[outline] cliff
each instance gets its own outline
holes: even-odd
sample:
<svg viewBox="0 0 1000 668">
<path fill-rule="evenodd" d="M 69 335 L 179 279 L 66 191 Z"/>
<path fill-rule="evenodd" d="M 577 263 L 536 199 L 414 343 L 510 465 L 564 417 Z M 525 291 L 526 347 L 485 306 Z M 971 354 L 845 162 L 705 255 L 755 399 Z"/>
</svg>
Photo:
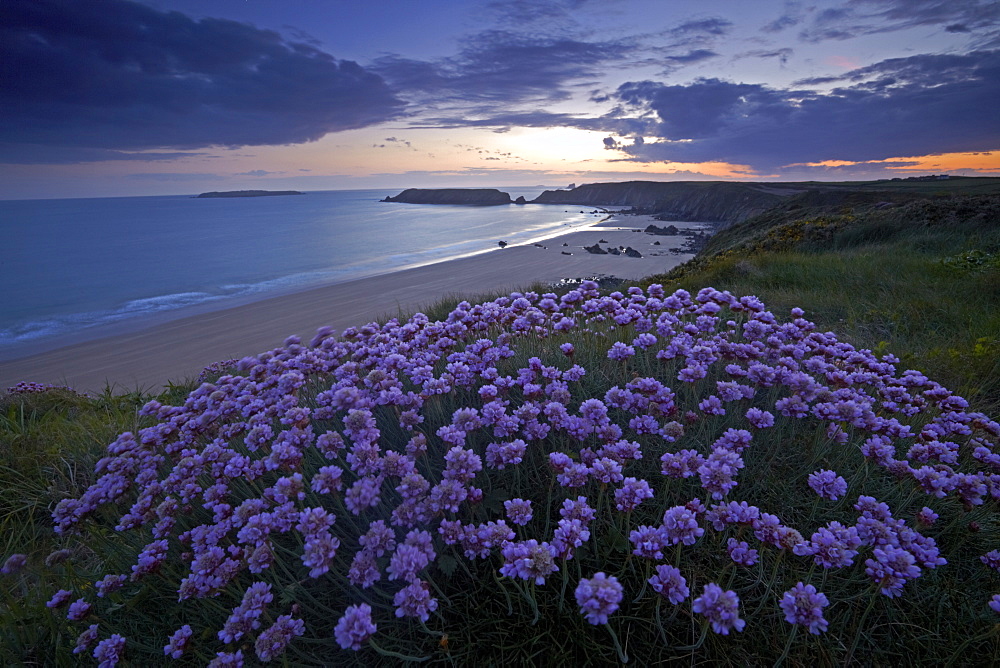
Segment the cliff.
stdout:
<svg viewBox="0 0 1000 668">
<path fill-rule="evenodd" d="M 630 206 L 644 213 L 657 214 L 662 220 L 720 221 L 728 223 L 739 222 L 770 208 L 801 190 L 784 184 L 713 182 L 661 182 L 633 181 L 631 182 L 585 184 L 570 190 L 545 191 L 531 203 L 584 205 L 589 206 Z"/>
<path fill-rule="evenodd" d="M 238 191 L 215 191 L 202 193 L 196 196 L 196 198 L 231 198 L 252 197 L 273 196 L 296 195 L 301 195 L 304 193 L 297 191 L 276 191 L 254 190 L 242 190 Z"/>
<path fill-rule="evenodd" d="M 411 188 L 403 191 L 395 197 L 386 197 L 382 202 L 393 202 L 417 204 L 487 205 L 500 205 L 513 203 L 509 194 L 495 189 L 462 189 L 458 188 L 444 189 L 427 189 Z"/>
</svg>

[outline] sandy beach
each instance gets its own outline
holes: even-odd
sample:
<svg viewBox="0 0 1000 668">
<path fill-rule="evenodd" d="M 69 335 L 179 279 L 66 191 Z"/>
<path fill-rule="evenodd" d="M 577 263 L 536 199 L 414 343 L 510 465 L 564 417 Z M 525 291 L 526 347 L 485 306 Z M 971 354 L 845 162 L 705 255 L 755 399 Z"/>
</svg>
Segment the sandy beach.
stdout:
<svg viewBox="0 0 1000 668">
<path fill-rule="evenodd" d="M 222 360 L 260 353 L 278 346 L 291 334 L 308 341 L 320 326 L 331 326 L 338 331 L 383 317 L 412 313 L 449 296 L 475 297 L 483 294 L 516 290 L 536 282 L 554 283 L 564 278 L 579 278 L 602 274 L 632 280 L 666 271 L 693 256 L 669 252 L 685 243 L 685 236 L 652 236 L 641 232 L 653 219 L 643 216 L 616 216 L 590 229 L 570 232 L 534 245 L 514 246 L 477 255 L 285 295 L 225 309 L 150 324 L 146 328 L 79 343 L 27 357 L 0 362 L 0 390 L 21 381 L 67 385 L 81 392 L 102 392 L 109 385 L 117 391 L 156 391 L 169 381 L 180 382 L 196 377 L 206 365 Z M 630 246 L 642 253 L 643 258 L 590 254 L 582 249 L 603 240 L 602 247 Z M 701 224 L 677 224 L 679 228 L 700 229 Z"/>
</svg>

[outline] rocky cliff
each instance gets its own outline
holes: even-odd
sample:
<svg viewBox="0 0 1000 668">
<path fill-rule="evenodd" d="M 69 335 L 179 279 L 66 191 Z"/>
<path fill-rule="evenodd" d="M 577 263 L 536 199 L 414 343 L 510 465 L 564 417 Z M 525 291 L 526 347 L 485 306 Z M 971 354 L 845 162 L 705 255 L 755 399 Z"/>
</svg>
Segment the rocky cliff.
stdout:
<svg viewBox="0 0 1000 668">
<path fill-rule="evenodd" d="M 382 202 L 394 202 L 418 204 L 498 205 L 510 204 L 512 201 L 508 193 L 493 189 L 429 189 L 411 188 L 403 191 L 395 197 L 386 197 Z"/>
<path fill-rule="evenodd" d="M 589 206 L 630 206 L 644 213 L 657 214 L 662 220 L 719 221 L 729 223 L 739 222 L 770 208 L 800 190 L 779 184 L 712 182 L 661 182 L 634 181 L 630 182 L 585 184 L 570 190 L 545 191 L 531 203 L 584 205 Z"/>
</svg>

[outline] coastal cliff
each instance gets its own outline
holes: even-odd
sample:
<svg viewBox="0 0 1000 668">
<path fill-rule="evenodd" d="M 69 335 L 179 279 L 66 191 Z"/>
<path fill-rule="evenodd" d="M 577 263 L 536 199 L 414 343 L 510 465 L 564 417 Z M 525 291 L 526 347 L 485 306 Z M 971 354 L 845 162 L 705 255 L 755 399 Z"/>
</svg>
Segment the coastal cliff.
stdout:
<svg viewBox="0 0 1000 668">
<path fill-rule="evenodd" d="M 543 191 L 532 203 L 547 204 L 566 204 L 592 206 L 630 206 L 644 213 L 656 214 L 662 220 L 714 221 L 731 223 L 739 222 L 770 208 L 799 191 L 779 184 L 759 184 L 720 182 L 664 182 L 630 181 L 632 182 L 587 184 L 568 190 Z"/>
<path fill-rule="evenodd" d="M 477 206 L 510 204 L 512 201 L 508 193 L 493 189 L 463 189 L 459 188 L 439 189 L 429 189 L 411 188 L 403 191 L 394 197 L 387 197 L 380 201 L 417 204 L 436 204 L 469 205 Z"/>
</svg>

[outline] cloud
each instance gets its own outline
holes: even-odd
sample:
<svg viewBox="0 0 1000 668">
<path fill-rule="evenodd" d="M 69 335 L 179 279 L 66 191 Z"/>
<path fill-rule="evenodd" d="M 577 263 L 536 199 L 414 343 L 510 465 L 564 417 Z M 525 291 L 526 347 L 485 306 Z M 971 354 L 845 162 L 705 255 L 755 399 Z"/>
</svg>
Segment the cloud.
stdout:
<svg viewBox="0 0 1000 668">
<path fill-rule="evenodd" d="M 393 84 L 400 92 L 428 104 L 457 103 L 464 106 L 478 103 L 512 105 L 528 101 L 553 102 L 567 99 L 570 95 L 567 86 L 572 83 L 595 79 L 601 74 L 605 65 L 623 59 L 635 49 L 634 45 L 622 41 L 590 42 L 567 37 L 537 36 L 500 30 L 490 30 L 468 37 L 457 55 L 432 62 L 410 59 L 394 55 L 381 57 L 374 62 L 373 69 Z"/>
<path fill-rule="evenodd" d="M 284 172 L 273 171 L 269 171 L 261 169 L 256 169 L 250 171 L 244 172 L 240 172 L 233 174 L 236 176 L 251 176 L 260 177 L 278 174 L 282 174 Z"/>
<path fill-rule="evenodd" d="M 1000 118 L 996 114 L 1000 76 L 1000 51 L 988 51 L 961 55 L 924 55 L 888 60 L 834 78 L 851 84 L 823 93 L 798 89 L 780 90 L 757 84 L 734 83 L 717 79 L 698 79 L 686 85 L 667 85 L 653 81 L 630 82 L 620 86 L 615 95 L 634 113 L 654 116 L 643 135 L 659 140 L 620 147 L 632 160 L 689 162 L 724 161 L 769 170 L 789 164 L 837 160 L 860 161 L 1000 147 Z"/>
<path fill-rule="evenodd" d="M 25 161 L 24 148 L 33 146 L 53 157 L 62 148 L 68 161 L 81 161 L 82 149 L 105 150 L 105 159 L 116 159 L 113 152 L 163 148 L 186 149 L 209 146 L 279 145 L 317 140 L 328 133 L 363 127 L 400 116 L 403 105 L 381 77 L 354 62 L 335 58 L 306 43 L 290 42 L 277 33 L 234 21 L 206 18 L 198 21 L 178 12 L 163 12 L 129 0 L 106 0 L 100 3 L 69 0 L 4 0 L 0 9 L 0 161 Z"/>
<path fill-rule="evenodd" d="M 959 2 L 948 0 L 850 0 L 846 5 L 836 8 L 829 8 L 815 13 L 810 24 L 801 31 L 800 38 L 808 42 L 849 39 L 861 35 L 891 32 L 922 26 L 939 25 L 949 32 L 975 32 L 984 30 L 995 34 L 996 25 L 1000 17 L 1000 4 L 992 0 L 963 0 Z"/>
</svg>

